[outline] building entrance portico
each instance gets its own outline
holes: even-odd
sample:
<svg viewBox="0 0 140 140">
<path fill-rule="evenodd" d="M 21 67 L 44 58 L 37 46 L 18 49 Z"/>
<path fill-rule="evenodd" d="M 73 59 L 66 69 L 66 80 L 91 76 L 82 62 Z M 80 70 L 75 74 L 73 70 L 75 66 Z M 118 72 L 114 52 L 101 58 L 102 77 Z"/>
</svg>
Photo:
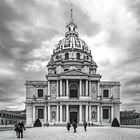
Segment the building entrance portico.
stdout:
<svg viewBox="0 0 140 140">
<path fill-rule="evenodd" d="M 77 123 L 77 112 L 70 112 L 70 123 L 74 122 L 73 121 Z"/>
<path fill-rule="evenodd" d="M 79 110 L 79 106 L 77 105 L 70 105 L 69 109 L 70 107 L 69 114 L 70 121 L 72 124 L 73 121 L 78 122 L 79 121 L 78 117 L 79 119 L 79 114 L 78 116 Z"/>
</svg>

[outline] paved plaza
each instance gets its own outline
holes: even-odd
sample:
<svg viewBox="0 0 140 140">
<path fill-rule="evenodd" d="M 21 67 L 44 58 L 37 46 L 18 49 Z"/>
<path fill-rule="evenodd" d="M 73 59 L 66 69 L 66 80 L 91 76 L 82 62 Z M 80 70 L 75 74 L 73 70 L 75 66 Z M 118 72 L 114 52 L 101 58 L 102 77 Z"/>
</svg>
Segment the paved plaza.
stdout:
<svg viewBox="0 0 140 140">
<path fill-rule="evenodd" d="M 70 132 L 67 131 L 65 127 L 42 127 L 40 128 L 29 128 L 24 131 L 24 140 L 140 140 L 140 129 L 130 128 L 120 128 L 102 127 L 88 127 L 87 129 L 88 131 L 86 132 L 85 133 L 83 127 L 78 127 L 77 132 L 78 133 L 73 133 L 73 129 L 71 128 Z M 15 140 L 17 139 L 14 131 L 12 130 L 8 131 L 0 131 L 0 140 Z"/>
</svg>

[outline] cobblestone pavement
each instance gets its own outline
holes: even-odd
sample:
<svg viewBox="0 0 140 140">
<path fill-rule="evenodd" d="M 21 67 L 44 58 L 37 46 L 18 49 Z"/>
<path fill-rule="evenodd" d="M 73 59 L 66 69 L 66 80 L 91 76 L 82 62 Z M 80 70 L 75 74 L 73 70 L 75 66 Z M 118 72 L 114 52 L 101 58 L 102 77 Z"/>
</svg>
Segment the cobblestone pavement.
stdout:
<svg viewBox="0 0 140 140">
<path fill-rule="evenodd" d="M 39 128 L 29 128 L 24 131 L 24 140 L 140 140 L 140 129 L 130 128 L 121 128 L 103 127 L 88 127 L 86 133 L 83 128 L 84 127 L 78 127 L 77 132 L 78 133 L 73 133 L 73 129 L 71 128 L 70 132 L 67 131 L 65 127 L 43 127 Z M 12 130 L 10 131 L 0 131 L 0 140 L 17 140 L 15 132 Z"/>
</svg>

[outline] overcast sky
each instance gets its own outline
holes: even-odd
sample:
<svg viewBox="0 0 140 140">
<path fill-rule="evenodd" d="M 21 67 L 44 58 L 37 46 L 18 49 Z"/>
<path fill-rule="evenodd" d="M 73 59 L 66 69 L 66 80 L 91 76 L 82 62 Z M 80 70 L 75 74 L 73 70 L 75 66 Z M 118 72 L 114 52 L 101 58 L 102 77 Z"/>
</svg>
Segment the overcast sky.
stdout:
<svg viewBox="0 0 140 140">
<path fill-rule="evenodd" d="M 53 49 L 60 39 L 64 38 L 64 35 L 66 31 L 65 25 L 69 21 L 71 4 L 74 11 L 74 20 L 78 26 L 78 31 L 80 35 L 80 38 L 84 40 L 92 51 L 93 58 L 98 66 L 98 71 L 102 76 L 102 80 L 121 81 L 121 111 L 126 109 L 130 110 L 135 109 L 140 111 L 140 38 L 140 0 L 74 0 L 70 1 L 66 0 L 1 0 L 0 3 L 0 109 L 24 109 L 25 93 L 25 80 L 45 80 L 45 74 L 47 73 L 46 66 L 50 58 Z"/>
</svg>

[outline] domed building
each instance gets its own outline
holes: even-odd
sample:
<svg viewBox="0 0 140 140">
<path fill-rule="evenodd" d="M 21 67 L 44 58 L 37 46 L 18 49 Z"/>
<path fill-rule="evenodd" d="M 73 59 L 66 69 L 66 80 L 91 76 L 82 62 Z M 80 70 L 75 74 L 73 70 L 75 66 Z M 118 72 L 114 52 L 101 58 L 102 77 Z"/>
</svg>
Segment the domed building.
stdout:
<svg viewBox="0 0 140 140">
<path fill-rule="evenodd" d="M 98 65 L 94 61 L 91 52 L 86 44 L 83 40 L 79 38 L 78 32 L 76 31 L 77 27 L 73 20 L 72 13 L 71 9 L 71 16 L 69 24 L 66 25 L 67 31 L 65 34 L 65 38 L 59 41 L 54 50 L 50 60 L 47 66 L 48 70 L 48 74 L 46 76 L 46 81 L 26 81 L 26 126 L 33 126 L 36 120 L 39 119 L 43 125 L 47 123 L 52 124 L 64 124 L 74 121 L 80 124 L 84 121 L 95 124 L 100 125 L 109 125 L 115 117 L 120 120 L 120 82 L 105 81 L 101 81 L 101 75 L 96 73 Z"/>
</svg>

